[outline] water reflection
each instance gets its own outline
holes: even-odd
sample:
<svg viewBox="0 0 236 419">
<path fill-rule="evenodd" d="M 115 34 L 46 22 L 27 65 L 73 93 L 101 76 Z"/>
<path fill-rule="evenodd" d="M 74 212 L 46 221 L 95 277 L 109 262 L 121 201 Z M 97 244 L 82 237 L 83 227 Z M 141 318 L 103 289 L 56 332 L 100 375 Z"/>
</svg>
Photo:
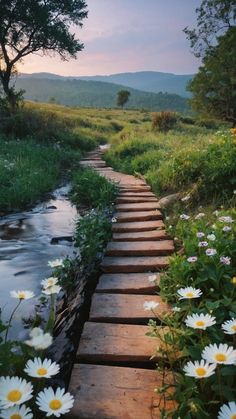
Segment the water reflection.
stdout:
<svg viewBox="0 0 236 419">
<path fill-rule="evenodd" d="M 53 197 L 50 201 L 37 206 L 31 211 L 24 212 L 7 216 L 0 219 L 0 306 L 2 310 L 2 316 L 4 320 L 8 319 L 11 312 L 17 301 L 9 296 L 10 290 L 30 290 L 34 292 L 37 297 L 40 293 L 41 289 L 40 281 L 51 274 L 51 268 L 47 266 L 48 261 L 57 258 L 63 258 L 68 255 L 72 256 L 74 249 L 71 242 L 64 239 L 55 242 L 58 244 L 51 244 L 52 239 L 56 237 L 68 237 L 73 235 L 74 227 L 74 223 L 77 216 L 77 212 L 75 207 L 71 203 L 67 197 L 69 190 L 69 185 L 58 189 L 54 192 Z M 22 338 L 26 331 L 22 332 L 21 321 L 22 317 L 29 318 L 34 312 L 36 299 L 23 301 L 18 311 L 14 320 L 14 330 L 11 331 L 10 336 Z"/>
</svg>

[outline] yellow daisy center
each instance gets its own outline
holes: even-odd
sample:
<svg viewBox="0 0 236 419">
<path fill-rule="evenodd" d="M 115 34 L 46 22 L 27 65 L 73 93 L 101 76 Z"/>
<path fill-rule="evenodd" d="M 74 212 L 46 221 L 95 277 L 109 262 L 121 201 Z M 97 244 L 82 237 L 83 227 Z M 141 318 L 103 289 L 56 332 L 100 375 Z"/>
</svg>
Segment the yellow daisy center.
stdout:
<svg viewBox="0 0 236 419">
<path fill-rule="evenodd" d="M 10 416 L 10 419 L 22 419 L 22 416 L 18 414 L 14 414 Z"/>
<path fill-rule="evenodd" d="M 47 374 L 47 369 L 46 369 L 42 367 L 43 368 L 39 368 L 37 371 L 37 373 L 39 376 L 43 376 Z"/>
<path fill-rule="evenodd" d="M 236 284 L 236 277 L 233 277 L 232 279 L 232 283 L 235 284 Z"/>
<path fill-rule="evenodd" d="M 233 325 L 232 328 L 233 331 L 236 331 L 236 325 Z"/>
<path fill-rule="evenodd" d="M 236 414 L 233 414 L 230 419 L 236 419 Z"/>
<path fill-rule="evenodd" d="M 53 410 L 57 410 L 61 408 L 62 406 L 62 405 L 61 401 L 57 399 L 54 399 L 50 401 L 49 407 Z"/>
<path fill-rule="evenodd" d="M 197 375 L 203 377 L 201 376 L 205 376 L 206 372 L 205 368 L 199 367 L 197 368 L 196 369 L 196 373 Z"/>
<path fill-rule="evenodd" d="M 21 299 L 25 299 L 25 293 L 21 292 L 19 293 L 18 294 L 18 298 Z"/>
<path fill-rule="evenodd" d="M 205 322 L 200 320 L 196 322 L 196 326 L 201 327 L 201 326 L 205 326 Z"/>
<path fill-rule="evenodd" d="M 191 292 L 187 292 L 186 295 L 186 297 L 191 298 L 193 297 L 193 293 Z"/>
<path fill-rule="evenodd" d="M 225 354 L 219 353 L 215 355 L 215 359 L 219 362 L 223 362 L 227 360 L 227 358 Z"/>
<path fill-rule="evenodd" d="M 7 395 L 7 399 L 11 402 L 17 402 L 21 399 L 22 395 L 22 394 L 23 393 L 18 390 L 11 390 Z"/>
</svg>

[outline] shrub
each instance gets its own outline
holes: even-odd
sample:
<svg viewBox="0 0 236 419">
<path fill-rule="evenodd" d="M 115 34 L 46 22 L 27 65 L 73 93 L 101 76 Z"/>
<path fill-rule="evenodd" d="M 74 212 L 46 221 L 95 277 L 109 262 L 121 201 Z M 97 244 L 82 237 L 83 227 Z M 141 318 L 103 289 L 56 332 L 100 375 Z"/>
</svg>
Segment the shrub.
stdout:
<svg viewBox="0 0 236 419">
<path fill-rule="evenodd" d="M 156 129 L 163 132 L 166 132 L 171 129 L 176 125 L 177 121 L 177 116 L 175 113 L 168 111 L 160 111 L 162 112 L 157 112 L 153 114 L 152 125 L 153 130 L 157 130 Z"/>
</svg>

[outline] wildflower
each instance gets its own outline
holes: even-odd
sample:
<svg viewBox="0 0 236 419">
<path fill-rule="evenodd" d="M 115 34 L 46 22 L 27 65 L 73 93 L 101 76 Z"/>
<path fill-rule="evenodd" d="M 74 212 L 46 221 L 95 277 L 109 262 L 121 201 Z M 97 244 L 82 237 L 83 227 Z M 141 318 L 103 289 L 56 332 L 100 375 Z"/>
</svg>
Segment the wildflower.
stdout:
<svg viewBox="0 0 236 419">
<path fill-rule="evenodd" d="M 208 236 L 207 234 L 207 239 L 211 241 L 215 241 L 216 239 L 216 238 L 215 234 L 209 234 Z"/>
<path fill-rule="evenodd" d="M 190 360 L 184 367 L 183 369 L 185 373 L 185 375 L 196 378 L 200 379 L 202 378 L 206 378 L 214 374 L 216 366 L 216 364 L 211 364 L 207 363 L 204 360 L 192 362 Z"/>
<path fill-rule="evenodd" d="M 184 288 L 180 288 L 177 292 L 181 300 L 182 299 L 189 299 L 198 298 L 202 295 L 202 291 L 199 289 L 198 289 L 191 287 L 188 287 Z"/>
<path fill-rule="evenodd" d="M 202 232 L 197 232 L 196 234 L 197 238 L 201 238 L 205 236 L 206 235 Z"/>
<path fill-rule="evenodd" d="M 225 265 L 230 265 L 231 263 L 231 258 L 227 256 L 221 256 L 220 258 L 220 262 Z"/>
<path fill-rule="evenodd" d="M 117 222 L 117 218 L 115 217 L 113 217 L 111 221 L 112 223 L 116 223 Z"/>
<path fill-rule="evenodd" d="M 218 209 L 217 211 L 216 209 L 213 213 L 213 216 L 214 214 L 217 218 L 219 214 L 219 213 Z"/>
<path fill-rule="evenodd" d="M 52 336 L 48 333 L 44 333 L 42 329 L 38 327 L 36 327 L 31 330 L 29 334 L 31 339 L 24 342 L 29 346 L 34 347 L 36 350 L 45 349 L 49 347 L 52 343 Z"/>
<path fill-rule="evenodd" d="M 63 266 L 64 262 L 64 260 L 62 259 L 56 259 L 52 261 L 50 261 L 48 262 L 48 266 L 51 266 L 49 267 L 54 268 L 58 267 Z"/>
<path fill-rule="evenodd" d="M 184 202 L 188 201 L 191 197 L 189 194 L 187 195 L 180 200 L 183 202 Z"/>
<path fill-rule="evenodd" d="M 74 400 L 73 396 L 69 393 L 65 393 L 64 389 L 59 388 L 54 392 L 53 388 L 49 387 L 40 392 L 37 397 L 36 403 L 41 411 L 46 412 L 46 417 L 50 416 L 55 415 L 53 416 L 59 417 L 64 414 L 68 413 L 73 406 Z"/>
<path fill-rule="evenodd" d="M 145 311 L 153 310 L 160 305 L 158 304 L 160 303 L 153 301 L 146 301 L 145 303 L 144 301 L 143 307 Z"/>
<path fill-rule="evenodd" d="M 206 250 L 206 255 L 209 256 L 214 256 L 217 252 L 217 250 L 213 248 L 210 248 Z"/>
<path fill-rule="evenodd" d="M 24 371 L 27 374 L 31 377 L 40 378 L 50 378 L 54 375 L 58 374 L 59 370 L 59 365 L 49 359 L 46 359 L 42 361 L 40 358 L 34 358 L 33 360 L 29 360 L 26 365 Z"/>
<path fill-rule="evenodd" d="M 207 314 L 199 313 L 201 314 L 196 314 L 188 315 L 185 321 L 185 324 L 189 327 L 196 329 L 199 329 L 206 330 L 206 328 L 211 326 L 215 324 L 216 323 L 216 319 L 208 314 Z"/>
<path fill-rule="evenodd" d="M 217 219 L 221 222 L 228 223 L 233 223 L 234 220 L 233 220 L 231 216 L 222 216 Z"/>
<path fill-rule="evenodd" d="M 1 412 L 1 418 L 4 419 L 32 419 L 33 417 L 32 411 L 27 407 L 25 405 L 19 406 L 16 405 L 6 410 Z"/>
<path fill-rule="evenodd" d="M 197 261 L 198 259 L 198 257 L 196 256 L 190 256 L 192 257 L 188 257 L 187 260 L 189 263 L 193 263 Z"/>
<path fill-rule="evenodd" d="M 174 306 L 176 307 L 172 307 L 172 311 L 175 312 L 180 312 L 181 310 L 181 308 L 179 307 Z"/>
<path fill-rule="evenodd" d="M 232 230 L 233 229 L 229 226 L 224 226 L 222 230 L 224 232 L 228 232 Z"/>
<path fill-rule="evenodd" d="M 54 286 L 50 286 L 46 288 L 43 288 L 45 289 L 41 292 L 47 295 L 58 294 L 60 292 L 61 288 L 61 286 L 57 285 L 52 285 Z"/>
<path fill-rule="evenodd" d="M 203 218 L 205 215 L 205 213 L 198 213 L 195 217 L 196 220 Z"/>
<path fill-rule="evenodd" d="M 208 246 L 208 242 L 204 241 L 200 242 L 199 241 L 198 247 L 207 247 Z"/>
<path fill-rule="evenodd" d="M 29 291 L 10 291 L 10 295 L 12 298 L 16 298 L 21 300 L 25 300 L 33 298 L 35 296 L 33 292 Z"/>
<path fill-rule="evenodd" d="M 236 285 L 236 277 L 233 277 L 231 281 L 233 285 Z"/>
<path fill-rule="evenodd" d="M 58 278 L 54 277 L 49 277 L 49 278 L 42 280 L 41 283 L 44 289 L 46 289 L 53 286 L 57 284 L 58 280 Z"/>
<path fill-rule="evenodd" d="M 15 405 L 20 405 L 33 397 L 32 392 L 33 392 L 33 388 L 32 384 L 23 379 L 16 376 L 12 377 L 6 376 L 8 377 L 0 377 L 0 408 L 6 409 Z"/>
<path fill-rule="evenodd" d="M 210 363 L 227 364 L 234 364 L 236 361 L 236 350 L 234 350 L 232 346 L 228 346 L 227 344 L 219 344 L 219 346 L 216 345 L 218 344 L 209 344 L 211 345 L 205 347 L 202 353 L 202 357 L 208 362 Z"/>
<path fill-rule="evenodd" d="M 217 227 L 214 223 L 211 227 L 215 230 Z"/>
<path fill-rule="evenodd" d="M 148 281 L 151 283 L 155 282 L 156 280 L 157 282 L 157 277 L 158 279 L 157 275 L 149 275 L 148 277 Z"/>
<path fill-rule="evenodd" d="M 190 216 L 189 216 L 185 214 L 181 214 L 180 217 L 181 220 L 189 220 Z"/>
<path fill-rule="evenodd" d="M 221 325 L 223 326 L 221 326 L 224 331 L 224 333 L 231 335 L 232 335 L 236 333 L 236 320 L 235 318 L 231 318 L 233 319 L 226 321 Z"/>
<path fill-rule="evenodd" d="M 218 415 L 217 419 L 235 419 L 236 417 L 236 403 L 232 401 L 227 404 L 224 404 L 221 408 Z"/>
</svg>

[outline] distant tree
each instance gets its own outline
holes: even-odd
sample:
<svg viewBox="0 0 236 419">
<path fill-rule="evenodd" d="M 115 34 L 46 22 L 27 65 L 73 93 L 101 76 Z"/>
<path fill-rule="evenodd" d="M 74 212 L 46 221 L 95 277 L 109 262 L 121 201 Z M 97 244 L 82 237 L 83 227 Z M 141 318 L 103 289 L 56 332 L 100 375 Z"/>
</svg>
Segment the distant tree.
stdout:
<svg viewBox="0 0 236 419">
<path fill-rule="evenodd" d="M 122 110 L 124 106 L 128 101 L 131 93 L 129 92 L 131 91 L 126 90 L 120 90 L 117 94 L 117 106 L 123 107 L 122 108 Z"/>
<path fill-rule="evenodd" d="M 202 63 L 197 74 L 188 85 L 188 90 L 192 91 L 193 97 L 191 101 L 193 109 L 206 116 L 216 117 L 236 124 L 236 56 L 235 52 L 236 38 L 236 0 L 203 0 L 200 7 L 196 11 L 198 15 L 197 20 L 197 28 L 192 30 L 185 28 L 184 31 L 189 39 L 195 55 L 202 58 Z"/>
<path fill-rule="evenodd" d="M 10 82 L 16 70 L 16 64 L 23 60 L 28 55 L 34 53 L 41 53 L 42 55 L 58 53 L 62 60 L 70 58 L 75 58 L 77 53 L 83 49 L 83 45 L 70 30 L 72 24 L 82 27 L 82 20 L 87 17 L 87 6 L 85 0 L 13 0 L 0 0 L 0 81 L 6 98 L 11 108 L 15 107 L 19 98 L 21 97 L 21 92 L 16 92 L 14 88 Z"/>
</svg>

